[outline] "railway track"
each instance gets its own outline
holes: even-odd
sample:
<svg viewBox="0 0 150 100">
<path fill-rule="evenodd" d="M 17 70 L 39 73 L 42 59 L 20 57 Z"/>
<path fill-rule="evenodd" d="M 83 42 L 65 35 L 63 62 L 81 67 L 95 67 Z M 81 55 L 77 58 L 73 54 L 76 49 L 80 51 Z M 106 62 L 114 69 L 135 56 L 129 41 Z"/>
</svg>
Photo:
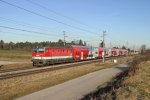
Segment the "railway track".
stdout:
<svg viewBox="0 0 150 100">
<path fill-rule="evenodd" d="M 13 70 L 15 71 L 10 70 L 7 72 L 0 73 L 0 80 L 9 79 L 10 78 L 22 76 L 27 75 L 39 73 L 43 72 L 56 70 L 61 69 L 69 68 L 70 67 L 74 67 L 78 66 L 92 63 L 100 61 L 102 61 L 102 59 L 98 59 L 94 60 L 90 60 L 81 62 L 71 63 L 64 64 L 54 65 L 49 66 L 45 67 L 30 68 L 29 70 L 29 68 L 27 69 Z M 105 58 L 106 60 L 110 60 L 110 58 Z"/>
</svg>

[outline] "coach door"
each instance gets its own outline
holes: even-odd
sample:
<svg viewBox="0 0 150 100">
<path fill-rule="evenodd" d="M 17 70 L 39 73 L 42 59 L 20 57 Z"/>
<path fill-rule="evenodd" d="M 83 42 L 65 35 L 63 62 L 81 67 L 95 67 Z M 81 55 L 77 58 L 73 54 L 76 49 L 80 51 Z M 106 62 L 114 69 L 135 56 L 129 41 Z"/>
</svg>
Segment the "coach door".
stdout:
<svg viewBox="0 0 150 100">
<path fill-rule="evenodd" d="M 81 50 L 81 60 L 83 60 L 83 52 Z"/>
</svg>

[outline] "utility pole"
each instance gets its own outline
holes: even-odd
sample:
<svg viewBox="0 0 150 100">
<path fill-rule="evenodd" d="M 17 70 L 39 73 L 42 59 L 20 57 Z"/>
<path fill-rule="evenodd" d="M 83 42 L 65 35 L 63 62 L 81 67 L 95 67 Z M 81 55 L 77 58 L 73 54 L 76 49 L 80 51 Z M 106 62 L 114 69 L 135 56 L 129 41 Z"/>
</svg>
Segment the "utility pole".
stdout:
<svg viewBox="0 0 150 100">
<path fill-rule="evenodd" d="M 66 45 L 65 41 L 66 43 L 66 36 L 67 38 L 66 33 L 67 32 L 63 31 L 64 39 L 64 46 Z"/>
<path fill-rule="evenodd" d="M 103 36 L 102 34 L 103 41 L 102 39 L 103 43 L 103 52 L 102 52 L 103 64 L 105 61 L 105 54 L 104 50 L 105 46 L 105 41 L 106 31 L 103 31 Z"/>
<path fill-rule="evenodd" d="M 128 42 L 126 42 L 126 48 L 129 55 L 129 53 Z"/>
<path fill-rule="evenodd" d="M 102 38 L 103 38 L 102 42 L 103 40 L 103 48 L 105 48 L 105 41 L 106 31 L 103 31 Z"/>
</svg>

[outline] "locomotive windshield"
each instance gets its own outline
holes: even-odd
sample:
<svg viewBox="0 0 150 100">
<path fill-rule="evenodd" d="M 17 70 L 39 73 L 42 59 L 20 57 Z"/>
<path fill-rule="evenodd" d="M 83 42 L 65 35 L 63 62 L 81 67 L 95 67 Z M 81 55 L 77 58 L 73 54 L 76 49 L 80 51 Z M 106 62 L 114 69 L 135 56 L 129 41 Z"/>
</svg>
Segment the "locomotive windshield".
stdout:
<svg viewBox="0 0 150 100">
<path fill-rule="evenodd" d="M 44 53 L 45 50 L 40 48 L 36 49 L 32 49 L 34 50 L 31 52 L 36 53 Z"/>
</svg>

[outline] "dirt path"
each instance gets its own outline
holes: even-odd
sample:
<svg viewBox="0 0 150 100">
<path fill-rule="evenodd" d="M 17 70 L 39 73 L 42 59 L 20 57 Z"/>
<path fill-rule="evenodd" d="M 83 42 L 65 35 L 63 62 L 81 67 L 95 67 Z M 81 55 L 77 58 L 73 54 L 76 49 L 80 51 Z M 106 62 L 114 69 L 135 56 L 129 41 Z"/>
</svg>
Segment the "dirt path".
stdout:
<svg viewBox="0 0 150 100">
<path fill-rule="evenodd" d="M 117 66 L 116 67 L 104 69 L 96 72 L 91 73 L 75 79 L 69 81 L 52 87 L 45 89 L 42 90 L 28 95 L 17 99 L 18 100 L 77 100 L 81 98 L 85 95 L 95 90 L 100 85 L 110 80 L 114 77 L 119 73 L 128 69 L 129 68 L 125 65 L 122 64 Z"/>
<path fill-rule="evenodd" d="M 0 61 L 0 65 L 12 64 L 21 63 L 30 63 L 28 62 L 18 62 L 6 61 Z"/>
</svg>

